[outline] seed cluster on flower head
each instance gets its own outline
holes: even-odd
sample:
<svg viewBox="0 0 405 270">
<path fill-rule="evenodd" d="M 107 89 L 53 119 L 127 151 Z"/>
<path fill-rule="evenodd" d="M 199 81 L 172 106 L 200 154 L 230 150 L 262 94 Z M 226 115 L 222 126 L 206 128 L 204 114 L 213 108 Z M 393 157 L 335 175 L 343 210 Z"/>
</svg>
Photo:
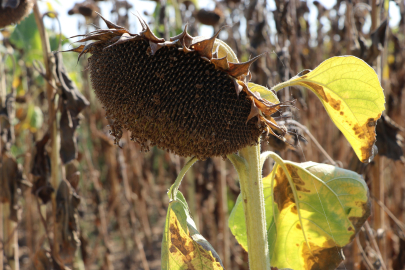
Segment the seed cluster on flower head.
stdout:
<svg viewBox="0 0 405 270">
<path fill-rule="evenodd" d="M 132 139 L 140 143 L 147 150 L 149 140 L 151 146 L 156 145 L 161 148 L 171 151 L 182 156 L 197 156 L 200 160 L 212 156 L 223 156 L 235 152 L 242 147 L 254 144 L 263 131 L 262 127 L 257 124 L 257 118 L 252 118 L 246 125 L 246 120 L 250 112 L 251 104 L 243 91 L 237 98 L 233 81 L 226 73 L 216 69 L 214 65 L 204 60 L 195 52 L 186 54 L 173 47 L 166 47 L 159 50 L 153 55 L 148 54 L 149 43 L 145 40 L 138 40 L 109 47 L 101 46 L 94 49 L 89 60 L 89 65 L 92 83 L 97 96 L 105 107 L 108 117 L 113 120 L 112 129 L 115 136 L 119 137 L 122 128 L 129 130 L 132 135 Z"/>
<path fill-rule="evenodd" d="M 101 17 L 106 23 L 109 29 L 99 29 L 86 35 L 77 42 L 96 41 L 71 50 L 80 53 L 78 57 L 90 51 L 89 66 L 92 84 L 97 96 L 106 110 L 107 116 L 112 121 L 111 130 L 118 144 L 124 129 L 131 131 L 131 139 L 141 144 L 143 151 L 154 145 L 182 156 L 195 156 L 201 160 L 213 156 L 225 156 L 235 152 L 244 147 L 256 144 L 261 134 L 271 134 L 283 140 L 285 130 L 270 116 L 285 105 L 272 103 L 260 97 L 260 93 L 252 93 L 247 85 L 250 77 L 249 66 L 257 57 L 245 63 L 233 63 L 228 61 L 227 57 L 219 58 L 218 51 L 213 52 L 213 46 L 218 33 L 213 37 L 208 39 L 194 38 L 187 34 L 187 26 L 183 33 L 166 41 L 155 36 L 144 21 L 140 20 L 144 30 L 139 34 L 131 34 L 123 27 L 116 25 Z M 277 135 L 273 130 L 278 131 Z"/>
<path fill-rule="evenodd" d="M 23 18 L 29 14 L 34 4 L 34 0 L 21 0 L 18 6 L 8 7 L 3 8 L 2 5 L 2 1 L 0 0 L 0 28 L 6 27 L 6 26 L 20 22 Z"/>
</svg>

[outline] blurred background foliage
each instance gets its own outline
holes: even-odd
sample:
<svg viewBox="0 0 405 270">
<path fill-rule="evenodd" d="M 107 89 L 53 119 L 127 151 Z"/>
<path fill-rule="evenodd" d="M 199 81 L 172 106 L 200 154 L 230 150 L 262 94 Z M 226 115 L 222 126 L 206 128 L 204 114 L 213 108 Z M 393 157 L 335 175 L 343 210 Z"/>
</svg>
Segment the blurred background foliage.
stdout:
<svg viewBox="0 0 405 270">
<path fill-rule="evenodd" d="M 2 176 L 0 183 L 0 269 L 144 269 L 160 269 L 160 247 L 168 202 L 167 191 L 185 162 L 184 158 L 153 148 L 148 153 L 141 153 L 139 145 L 129 141 L 130 135 L 124 132 L 119 148 L 113 143 L 103 109 L 92 92 L 85 55 L 77 62 L 77 54 L 67 53 L 51 59 L 58 62 L 52 81 L 47 80 L 40 33 L 33 12 L 19 24 L 2 29 L 0 40 L 1 70 L 1 126 Z M 56 11 L 44 19 L 52 52 L 72 48 L 69 36 L 88 33 L 98 27 L 105 28 L 94 11 L 136 33 L 141 29 L 133 13 L 139 12 L 150 24 L 156 35 L 166 39 L 180 33 L 187 22 L 190 35 L 211 35 L 225 25 L 219 37 L 229 44 L 242 61 L 265 52 L 270 53 L 252 65 L 252 81 L 270 87 L 295 75 L 305 69 L 312 69 L 330 56 L 355 55 L 374 67 L 379 76 L 386 98 L 386 111 L 377 126 L 377 143 L 379 153 L 371 164 L 361 164 L 345 139 L 329 118 L 321 104 L 314 95 L 300 87 L 291 87 L 279 92 L 280 101 L 296 99 L 296 108 L 285 111 L 281 116 L 301 122 L 306 130 L 291 124 L 289 128 L 306 137 L 294 148 L 274 140 L 271 145 L 263 144 L 263 150 L 275 150 L 282 158 L 299 162 L 309 161 L 328 162 L 309 135 L 313 136 L 339 166 L 361 173 L 369 185 L 374 203 L 369 223 L 345 250 L 346 259 L 338 269 L 405 269 L 405 175 L 403 151 L 403 138 L 405 123 L 405 1 L 371 0 L 303 1 L 297 0 L 268 1 L 252 0 L 224 0 L 92 1 L 78 2 L 56 1 L 38 1 L 41 12 Z M 185 196 L 198 229 L 218 252 L 226 269 L 248 269 L 247 255 L 231 234 L 227 225 L 228 216 L 240 191 L 237 175 L 230 163 L 219 158 L 196 162 L 179 188 Z M 49 142 L 50 112 L 46 89 L 49 85 L 55 89 L 56 118 L 61 161 L 57 160 L 59 175 L 57 183 L 51 183 L 52 148 Z M 273 162 L 267 161 L 263 174 L 269 174 Z M 56 205 L 49 200 L 53 193 Z"/>
</svg>

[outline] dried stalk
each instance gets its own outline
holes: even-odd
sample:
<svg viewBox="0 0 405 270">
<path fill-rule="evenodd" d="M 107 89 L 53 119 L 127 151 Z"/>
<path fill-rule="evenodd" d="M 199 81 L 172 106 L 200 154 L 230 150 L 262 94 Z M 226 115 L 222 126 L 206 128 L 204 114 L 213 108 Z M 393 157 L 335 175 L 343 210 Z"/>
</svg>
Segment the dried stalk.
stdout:
<svg viewBox="0 0 405 270">
<path fill-rule="evenodd" d="M 142 265 L 145 270 L 149 270 L 150 269 L 146 256 L 142 242 L 137 232 L 136 231 L 136 221 L 135 212 L 132 210 L 136 207 L 132 196 L 131 195 L 131 189 L 129 185 L 125 159 L 124 155 L 121 149 L 119 149 L 119 157 L 122 179 L 123 179 L 124 193 L 125 198 L 130 207 L 128 212 L 129 212 L 133 237 L 142 261 Z"/>
<path fill-rule="evenodd" d="M 10 203 L 8 202 L 2 204 L 3 208 L 4 220 L 4 238 L 2 238 L 2 249 L 0 249 L 0 252 L 4 253 L 8 259 L 7 263 L 11 268 L 13 270 L 18 270 L 19 268 L 18 236 L 17 223 L 9 219 L 10 211 Z"/>
<path fill-rule="evenodd" d="M 51 56 L 51 50 L 49 41 L 43 22 L 43 17 L 40 12 L 36 2 L 33 9 L 36 22 L 41 38 L 42 49 L 46 73 L 46 79 L 49 83 L 46 84 L 46 93 L 48 104 L 48 124 L 50 133 L 51 147 L 51 153 L 50 157 L 51 161 L 51 184 L 55 191 L 57 190 L 59 182 L 59 139 L 56 118 L 55 97 L 55 92 L 52 86 L 54 80 L 52 71 L 55 64 Z M 63 266 L 63 264 L 59 258 L 59 246 L 54 240 L 52 251 L 53 258 L 57 261 L 59 265 Z M 51 196 L 52 206 L 52 220 L 56 222 L 56 194 L 54 191 Z M 57 235 L 56 226 L 54 226 L 54 235 Z"/>
<path fill-rule="evenodd" d="M 105 266 L 107 270 L 114 270 L 112 262 L 110 258 L 111 247 L 109 238 L 108 233 L 108 224 L 106 220 L 106 212 L 104 206 L 100 203 L 96 206 L 98 206 L 98 211 L 100 222 L 98 229 L 103 238 L 104 244 L 106 248 L 105 262 Z M 102 187 L 99 180 L 99 172 L 96 171 L 91 160 L 89 150 L 85 149 L 84 153 L 84 157 L 88 167 L 91 180 L 93 183 L 95 191 L 99 198 L 101 193 Z"/>
<path fill-rule="evenodd" d="M 1 57 L 0 60 L 0 108 L 3 108 L 5 105 L 6 89 L 6 85 L 5 80 L 3 62 Z M 4 233 L 3 235 L 4 223 L 3 205 L 4 204 L 0 203 L 0 243 L 1 247 L 0 254 L 0 270 L 3 270 L 4 258 L 4 253 L 3 251 L 4 247 L 2 243 L 4 240 Z M 0 159 L 2 162 L 2 151 L 3 147 L 2 143 L 2 139 L 0 137 Z M 2 126 L 1 118 L 0 120 L 0 131 L 1 129 L 1 124 Z"/>
<path fill-rule="evenodd" d="M 4 218 L 3 211 L 3 206 L 4 205 L 0 204 L 0 270 L 3 270 L 4 260 L 4 253 L 3 251 L 4 247 L 3 242 L 4 238 L 3 233 L 3 222 Z"/>
<path fill-rule="evenodd" d="M 364 225 L 365 227 L 366 232 L 374 249 L 376 252 L 380 261 L 381 265 L 383 269 L 384 270 L 388 270 L 384 261 L 378 245 L 376 239 L 375 241 L 375 237 L 371 234 L 371 227 L 368 222 L 367 220 Z"/>
<path fill-rule="evenodd" d="M 383 178 L 381 177 L 383 165 L 383 157 L 378 156 L 377 154 L 374 160 L 372 183 L 372 196 L 376 199 L 384 203 L 384 194 L 385 188 Z M 385 217 L 384 212 L 378 205 L 374 200 L 373 206 L 374 212 L 374 227 L 376 230 L 381 229 L 385 230 Z M 380 22 L 380 8 L 378 5 L 377 0 L 372 0 L 371 20 L 372 18 L 371 32 L 375 30 L 379 26 Z M 382 260 L 386 260 L 387 256 L 386 251 L 387 250 L 385 237 L 378 240 L 378 246 L 381 253 Z M 379 79 L 381 82 L 382 76 L 382 61 L 381 55 L 377 57 L 376 64 L 376 68 Z"/>
</svg>

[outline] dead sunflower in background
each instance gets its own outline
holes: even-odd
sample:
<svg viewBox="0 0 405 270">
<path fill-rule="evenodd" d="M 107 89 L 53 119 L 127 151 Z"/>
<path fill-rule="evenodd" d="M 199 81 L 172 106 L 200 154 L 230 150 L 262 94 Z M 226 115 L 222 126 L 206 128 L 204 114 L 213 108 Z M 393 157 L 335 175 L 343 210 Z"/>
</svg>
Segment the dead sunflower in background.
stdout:
<svg viewBox="0 0 405 270">
<path fill-rule="evenodd" d="M 12 24 L 16 24 L 18 23 L 31 12 L 32 8 L 34 4 L 33 0 L 0 0 L 0 28 L 2 28 Z"/>
<path fill-rule="evenodd" d="M 225 156 L 235 152 L 244 147 L 257 144 L 260 136 L 274 135 L 283 141 L 286 129 L 278 125 L 271 115 L 284 105 L 279 103 L 275 104 L 261 97 L 258 92 L 252 92 L 248 86 L 250 78 L 249 66 L 257 57 L 245 63 L 238 63 L 231 49 L 224 43 L 216 39 L 218 33 L 211 38 L 193 37 L 188 34 L 186 26 L 183 33 L 166 41 L 155 36 L 144 21 L 140 19 L 143 29 L 140 34 L 129 33 L 126 29 L 103 18 L 109 29 L 100 29 L 85 35 L 77 42 L 96 41 L 71 50 L 80 53 L 79 57 L 87 52 L 93 54 L 88 60 L 92 84 L 97 96 L 105 108 L 107 116 L 112 121 L 111 128 L 117 144 L 122 135 L 122 128 L 131 131 L 131 139 L 141 144 L 143 150 L 148 150 L 149 145 L 154 145 L 182 156 L 195 156 L 199 159 L 205 159 L 212 156 Z M 232 63 L 227 60 L 234 59 Z"/>
</svg>

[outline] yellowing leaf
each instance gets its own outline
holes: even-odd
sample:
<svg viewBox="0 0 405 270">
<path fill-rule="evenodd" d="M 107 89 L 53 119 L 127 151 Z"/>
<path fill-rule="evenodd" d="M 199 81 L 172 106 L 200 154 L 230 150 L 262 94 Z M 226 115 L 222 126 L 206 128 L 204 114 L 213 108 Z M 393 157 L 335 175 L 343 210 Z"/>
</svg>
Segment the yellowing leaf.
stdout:
<svg viewBox="0 0 405 270">
<path fill-rule="evenodd" d="M 248 86 L 251 92 L 259 92 L 261 97 L 275 104 L 276 104 L 280 103 L 278 99 L 276 94 L 267 88 L 263 86 L 259 85 L 250 82 L 249 81 Z"/>
<path fill-rule="evenodd" d="M 362 60 L 353 56 L 344 56 L 340 57 L 334 57 L 325 61 L 312 71 L 304 75 L 294 77 L 288 81 L 274 87 L 275 92 L 286 86 L 300 85 L 308 88 L 318 96 L 332 120 L 335 124 L 345 136 L 362 162 L 369 162 L 375 154 L 373 150 L 376 136 L 375 129 L 377 121 L 380 117 L 383 110 L 385 101 L 383 91 L 381 87 L 376 73 L 369 65 Z"/>
<path fill-rule="evenodd" d="M 365 221 L 370 213 L 370 204 L 367 185 L 359 174 L 329 165 L 310 162 L 300 164 L 283 160 L 274 153 L 272 156 L 277 162 L 270 175 L 262 179 L 263 183 L 266 211 L 266 218 L 271 266 L 279 268 L 289 268 L 297 270 L 335 269 L 343 259 L 342 247 L 350 243 Z M 239 243 L 246 249 L 246 227 L 243 212 L 243 206 L 240 195 L 229 219 L 229 226 Z"/>
<path fill-rule="evenodd" d="M 53 12 L 54 10 L 53 6 L 52 5 L 48 0 L 46 3 L 46 4 L 49 12 Z M 54 17 L 53 13 L 51 16 L 52 17 Z"/>
<path fill-rule="evenodd" d="M 226 56 L 229 62 L 238 63 L 239 61 L 236 55 L 230 46 L 223 41 L 219 39 L 215 39 L 214 45 L 213 48 L 213 52 L 215 52 L 218 48 L 218 58 L 222 58 Z"/>
<path fill-rule="evenodd" d="M 195 227 L 195 225 L 188 213 L 188 206 L 182 194 L 178 191 L 177 196 L 177 200 L 170 202 L 168 210 L 162 244 L 162 270 L 180 270 L 193 269 L 198 270 L 202 269 L 209 270 L 223 270 L 222 263 L 217 254 L 210 244 L 199 233 Z"/>
</svg>

